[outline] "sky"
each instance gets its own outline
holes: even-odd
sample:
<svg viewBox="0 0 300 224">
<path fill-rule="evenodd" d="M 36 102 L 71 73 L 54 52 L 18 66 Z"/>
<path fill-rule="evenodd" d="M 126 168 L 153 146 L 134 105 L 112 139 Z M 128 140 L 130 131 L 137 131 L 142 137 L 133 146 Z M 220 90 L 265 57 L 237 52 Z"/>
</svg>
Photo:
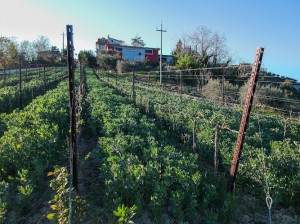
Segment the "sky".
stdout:
<svg viewBox="0 0 300 224">
<path fill-rule="evenodd" d="M 192 34 L 198 27 L 205 26 L 213 31 L 226 36 L 226 43 L 236 65 L 241 62 L 253 63 L 257 47 L 265 47 L 262 66 L 270 72 L 300 80 L 300 0 L 209 0 L 153 0 L 149 1 L 143 0 L 86 0 L 0 0 L 1 9 L 0 18 L 0 36 L 16 37 L 18 41 L 27 40 L 31 41 L 36 40 L 38 36 L 43 35 L 49 37 L 51 44 L 62 49 L 62 33 L 66 31 L 66 24 L 73 25 L 75 53 L 79 53 L 82 50 L 95 50 L 95 43 L 98 38 L 110 36 L 130 44 L 132 38 L 138 34 L 144 41 L 147 47 L 155 47 L 160 48 L 160 33 L 155 30 L 160 28 L 161 21 L 167 32 L 163 33 L 163 54 L 170 54 L 175 47 L 178 40 L 185 34 Z"/>
</svg>

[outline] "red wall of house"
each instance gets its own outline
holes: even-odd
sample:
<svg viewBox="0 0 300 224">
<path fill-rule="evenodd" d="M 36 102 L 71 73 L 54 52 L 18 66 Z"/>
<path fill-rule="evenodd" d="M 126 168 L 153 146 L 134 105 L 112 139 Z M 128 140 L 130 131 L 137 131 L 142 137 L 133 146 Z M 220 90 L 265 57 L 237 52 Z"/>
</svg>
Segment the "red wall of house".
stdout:
<svg viewBox="0 0 300 224">
<path fill-rule="evenodd" d="M 158 51 L 160 50 L 156 49 L 153 49 L 153 54 L 145 54 L 145 59 L 151 62 L 158 62 L 159 60 Z M 115 47 L 111 45 L 106 44 L 105 46 L 105 50 L 107 51 L 110 50 L 115 51 Z M 122 52 L 119 52 L 119 56 L 122 58 L 123 55 Z"/>
<path fill-rule="evenodd" d="M 109 45 L 105 45 L 107 46 L 107 50 L 111 50 L 114 51 L 114 46 Z"/>
<path fill-rule="evenodd" d="M 145 57 L 148 61 L 153 62 L 158 62 L 159 57 L 158 56 L 158 49 L 153 49 L 153 54 L 152 55 L 148 54 L 145 54 Z"/>
</svg>

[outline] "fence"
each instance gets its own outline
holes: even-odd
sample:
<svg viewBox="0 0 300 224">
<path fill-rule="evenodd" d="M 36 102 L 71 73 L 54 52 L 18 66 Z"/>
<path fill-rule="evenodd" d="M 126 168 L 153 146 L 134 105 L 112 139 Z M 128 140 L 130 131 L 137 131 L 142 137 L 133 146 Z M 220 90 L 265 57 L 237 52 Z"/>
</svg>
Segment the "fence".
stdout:
<svg viewBox="0 0 300 224">
<path fill-rule="evenodd" d="M 251 65 L 244 65 L 240 66 L 233 66 L 195 69 L 164 71 L 162 73 L 162 85 L 159 84 L 160 80 L 159 71 L 143 72 L 134 72 L 134 78 L 135 88 L 143 88 L 162 89 L 207 100 L 229 106 L 235 106 L 242 107 L 246 94 L 251 71 Z M 298 117 L 300 112 L 300 91 L 293 87 L 298 84 L 291 85 L 287 85 L 282 78 L 268 75 L 265 71 L 261 71 L 258 78 L 257 85 L 257 89 L 253 106 L 257 109 L 274 111 L 292 117 Z M 109 73 L 103 75 L 108 79 L 115 79 L 116 85 L 118 81 L 132 83 L 132 72 L 119 74 Z"/>
</svg>

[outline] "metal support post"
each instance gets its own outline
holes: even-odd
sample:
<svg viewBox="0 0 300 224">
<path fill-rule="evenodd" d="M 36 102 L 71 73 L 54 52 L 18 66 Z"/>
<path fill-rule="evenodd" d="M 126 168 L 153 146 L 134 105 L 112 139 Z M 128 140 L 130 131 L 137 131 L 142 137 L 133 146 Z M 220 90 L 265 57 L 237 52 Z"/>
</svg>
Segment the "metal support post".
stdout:
<svg viewBox="0 0 300 224">
<path fill-rule="evenodd" d="M 78 177 L 77 156 L 77 151 L 76 130 L 76 117 L 75 98 L 74 77 L 75 66 L 74 63 L 74 56 L 73 35 L 73 27 L 72 25 L 68 25 L 66 26 L 67 32 L 67 61 L 68 65 L 69 81 L 70 103 L 70 126 L 71 130 L 70 137 L 70 173 L 72 178 L 72 182 L 75 189 L 78 193 Z"/>
<path fill-rule="evenodd" d="M 231 166 L 230 175 L 228 181 L 228 190 L 232 192 L 234 187 L 234 182 L 237 174 L 238 166 L 244 141 L 245 133 L 249 119 L 250 115 L 253 98 L 255 91 L 256 84 L 261 65 L 264 49 L 265 48 L 258 48 L 256 54 L 255 61 L 252 69 L 251 76 L 246 99 L 244 106 L 243 114 L 242 117 L 237 141 L 233 158 Z"/>
</svg>

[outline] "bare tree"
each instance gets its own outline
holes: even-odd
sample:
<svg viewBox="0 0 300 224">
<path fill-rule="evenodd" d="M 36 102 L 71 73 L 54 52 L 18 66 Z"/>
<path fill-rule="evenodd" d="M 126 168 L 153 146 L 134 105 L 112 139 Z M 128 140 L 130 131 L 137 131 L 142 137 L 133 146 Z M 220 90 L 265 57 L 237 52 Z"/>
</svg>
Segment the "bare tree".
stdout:
<svg viewBox="0 0 300 224">
<path fill-rule="evenodd" d="M 34 46 L 36 50 L 36 52 L 49 51 L 51 48 L 50 41 L 48 37 L 44 36 L 39 36 L 35 42 L 34 40 Z"/>
<path fill-rule="evenodd" d="M 35 48 L 32 42 L 28 41 L 29 40 L 26 40 L 22 41 L 19 45 L 19 53 L 23 55 L 25 61 L 28 62 L 29 62 L 35 59 L 37 54 L 36 53 Z"/>
<path fill-rule="evenodd" d="M 212 66 L 215 66 L 216 64 L 221 62 L 226 64 L 230 63 L 231 59 L 228 54 L 228 52 L 226 44 L 226 38 L 224 34 L 222 35 L 221 35 L 218 33 L 214 33 L 214 34 L 212 37 L 212 48 L 213 52 L 212 61 Z"/>
<path fill-rule="evenodd" d="M 226 43 L 226 39 L 225 35 L 221 35 L 216 32 L 212 32 L 212 30 L 204 26 L 200 26 L 202 27 L 197 27 L 196 31 L 189 35 L 185 35 L 186 42 L 190 43 L 190 48 L 194 50 L 191 52 L 196 52 L 197 56 L 201 62 L 204 67 L 215 66 L 218 64 L 225 64 L 231 62 L 229 57 Z"/>
<path fill-rule="evenodd" d="M 50 60 L 49 59 L 51 56 L 51 47 L 49 38 L 45 36 L 39 36 L 34 42 L 33 44 L 37 55 L 37 60 L 41 63 L 47 63 L 45 62 Z"/>
</svg>

